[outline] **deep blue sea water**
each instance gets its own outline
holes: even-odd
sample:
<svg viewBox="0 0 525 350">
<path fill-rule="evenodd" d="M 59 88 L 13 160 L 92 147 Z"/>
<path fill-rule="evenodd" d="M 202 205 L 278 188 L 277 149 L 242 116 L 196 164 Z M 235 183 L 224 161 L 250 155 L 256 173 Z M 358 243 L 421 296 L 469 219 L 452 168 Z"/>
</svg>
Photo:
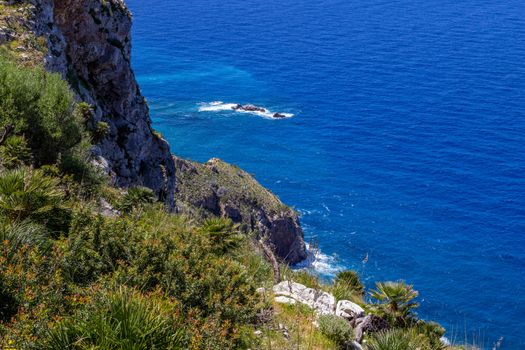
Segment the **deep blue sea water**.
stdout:
<svg viewBox="0 0 525 350">
<path fill-rule="evenodd" d="M 501 349 L 525 349 L 525 102 L 525 2 L 521 0 L 496 1 L 376 0 L 233 0 L 149 1 L 127 0 L 134 15 L 133 65 L 143 92 L 150 102 L 154 126 L 168 139 L 175 154 L 202 162 L 214 156 L 239 165 L 256 176 L 258 180 L 300 211 L 308 240 L 317 242 L 323 254 L 313 267 L 327 275 L 342 267 L 357 269 L 370 287 L 377 280 L 405 279 L 420 291 L 420 316 L 443 323 L 450 339 L 474 341 L 488 348 L 500 337 L 504 337 Z M 223 111 L 199 112 L 200 104 L 214 101 L 229 103 L 253 103 L 275 111 L 294 113 L 293 119 L 273 120 L 254 115 Z M 368 263 L 361 262 L 368 253 Z"/>
</svg>

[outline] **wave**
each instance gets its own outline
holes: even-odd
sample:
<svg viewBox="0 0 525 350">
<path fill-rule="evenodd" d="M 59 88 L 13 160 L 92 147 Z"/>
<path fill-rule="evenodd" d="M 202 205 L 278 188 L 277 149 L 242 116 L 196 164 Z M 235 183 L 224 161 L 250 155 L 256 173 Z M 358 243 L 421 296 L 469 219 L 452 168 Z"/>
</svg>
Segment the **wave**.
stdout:
<svg viewBox="0 0 525 350">
<path fill-rule="evenodd" d="M 234 108 L 239 105 L 236 103 L 225 103 L 221 101 L 215 101 L 208 103 L 199 103 L 198 112 L 217 112 L 226 111 L 242 113 L 251 114 L 263 117 L 269 119 L 283 119 L 281 118 L 273 118 L 276 112 L 263 108 L 263 111 L 248 111 Z M 278 113 L 286 118 L 290 118 L 295 115 L 291 113 Z"/>
<path fill-rule="evenodd" d="M 310 244 L 306 243 L 308 257 L 303 261 L 298 263 L 293 266 L 294 269 L 305 269 L 326 277 L 333 277 L 344 268 L 337 263 L 337 257 L 327 255 L 321 252 L 319 248 L 314 247 Z"/>
</svg>

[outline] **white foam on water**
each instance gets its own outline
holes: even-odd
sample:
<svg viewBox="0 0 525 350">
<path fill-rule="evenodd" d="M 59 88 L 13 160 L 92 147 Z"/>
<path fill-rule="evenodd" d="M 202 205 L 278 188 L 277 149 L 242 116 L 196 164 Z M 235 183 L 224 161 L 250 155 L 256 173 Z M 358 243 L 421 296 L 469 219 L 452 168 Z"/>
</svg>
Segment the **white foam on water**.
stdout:
<svg viewBox="0 0 525 350">
<path fill-rule="evenodd" d="M 209 112 L 228 111 L 233 111 L 233 107 L 234 107 L 238 104 L 230 103 L 224 103 L 221 101 L 216 101 L 208 103 L 203 103 L 199 104 L 198 112 Z"/>
<path fill-rule="evenodd" d="M 332 277 L 340 271 L 343 270 L 343 266 L 338 265 L 336 256 L 330 256 L 323 253 L 317 248 L 313 248 L 310 244 L 306 244 L 308 256 L 305 260 L 299 263 L 292 266 L 297 269 L 304 269 L 311 270 L 321 275 Z"/>
<path fill-rule="evenodd" d="M 450 341 L 447 337 L 443 336 L 440 338 L 440 342 L 441 341 L 443 345 L 447 346 L 451 346 L 452 345 Z"/>
<path fill-rule="evenodd" d="M 208 103 L 199 103 L 198 112 L 213 112 L 228 111 L 240 113 L 256 115 L 264 118 L 271 119 L 282 119 L 280 118 L 274 118 L 273 116 L 276 112 L 271 111 L 265 108 L 264 107 L 264 111 L 247 111 L 238 109 L 236 110 L 233 108 L 239 104 L 235 103 L 225 103 L 221 101 L 215 101 Z M 279 113 L 287 118 L 291 118 L 295 115 L 291 113 Z"/>
</svg>

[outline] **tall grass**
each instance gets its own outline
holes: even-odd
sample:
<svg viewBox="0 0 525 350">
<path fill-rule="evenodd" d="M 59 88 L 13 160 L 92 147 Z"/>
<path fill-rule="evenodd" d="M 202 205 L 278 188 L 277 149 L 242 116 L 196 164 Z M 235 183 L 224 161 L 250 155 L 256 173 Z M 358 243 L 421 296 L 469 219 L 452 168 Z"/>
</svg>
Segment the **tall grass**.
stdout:
<svg viewBox="0 0 525 350">
<path fill-rule="evenodd" d="M 81 312 L 61 323 L 49 332 L 47 338 L 41 346 L 42 349 L 53 350 L 76 349 L 136 350 L 167 349 L 184 349 L 184 333 L 174 327 L 174 321 L 160 305 L 134 291 L 122 287 L 119 291 L 104 298 L 97 300 L 91 309 Z"/>
</svg>

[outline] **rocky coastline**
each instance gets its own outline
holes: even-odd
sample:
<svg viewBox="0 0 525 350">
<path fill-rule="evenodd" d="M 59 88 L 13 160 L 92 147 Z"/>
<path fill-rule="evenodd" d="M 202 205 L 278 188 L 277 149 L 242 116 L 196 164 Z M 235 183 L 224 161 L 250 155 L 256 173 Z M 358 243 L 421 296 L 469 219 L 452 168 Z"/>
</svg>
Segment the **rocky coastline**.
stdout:
<svg viewBox="0 0 525 350">
<path fill-rule="evenodd" d="M 239 169 L 242 176 L 236 176 L 235 181 L 225 181 L 217 187 L 209 182 L 198 184 L 203 187 L 189 196 L 187 184 L 202 182 L 200 175 L 205 168 L 207 175 L 217 174 L 222 178 L 234 179 L 228 170 L 230 166 L 223 162 L 218 166 L 213 166 L 213 161 L 203 165 L 183 160 L 172 155 L 168 143 L 152 128 L 148 105 L 140 90 L 131 66 L 131 31 L 132 17 L 124 2 L 120 0 L 97 1 L 75 0 L 32 0 L 22 2 L 8 1 L 15 8 L 9 13 L 4 13 L 5 18 L 0 18 L 0 45 L 17 40 L 16 53 L 22 63 L 28 65 L 43 64 L 49 72 L 58 72 L 69 83 L 80 101 L 90 104 L 93 116 L 90 126 L 94 128 L 101 123 L 107 124 L 108 134 L 93 147 L 94 162 L 109 175 L 116 186 L 127 188 L 138 186 L 149 187 L 172 211 L 198 213 L 203 217 L 218 215 L 243 223 L 246 230 L 256 230 L 261 237 L 266 237 L 278 257 L 287 262 L 294 263 L 306 259 L 306 250 L 302 231 L 297 214 L 271 193 L 258 184 L 251 176 Z M 238 109 L 253 110 L 265 109 L 250 105 L 238 105 Z M 237 197 L 224 201 L 221 193 L 237 193 Z M 271 208 L 260 205 L 262 197 L 267 197 L 266 202 L 272 202 Z M 250 193 L 238 193 L 243 187 L 250 187 L 255 190 Z M 40 46 L 34 46 L 35 38 L 39 41 Z M 275 118 L 285 117 L 276 112 Z"/>
</svg>

